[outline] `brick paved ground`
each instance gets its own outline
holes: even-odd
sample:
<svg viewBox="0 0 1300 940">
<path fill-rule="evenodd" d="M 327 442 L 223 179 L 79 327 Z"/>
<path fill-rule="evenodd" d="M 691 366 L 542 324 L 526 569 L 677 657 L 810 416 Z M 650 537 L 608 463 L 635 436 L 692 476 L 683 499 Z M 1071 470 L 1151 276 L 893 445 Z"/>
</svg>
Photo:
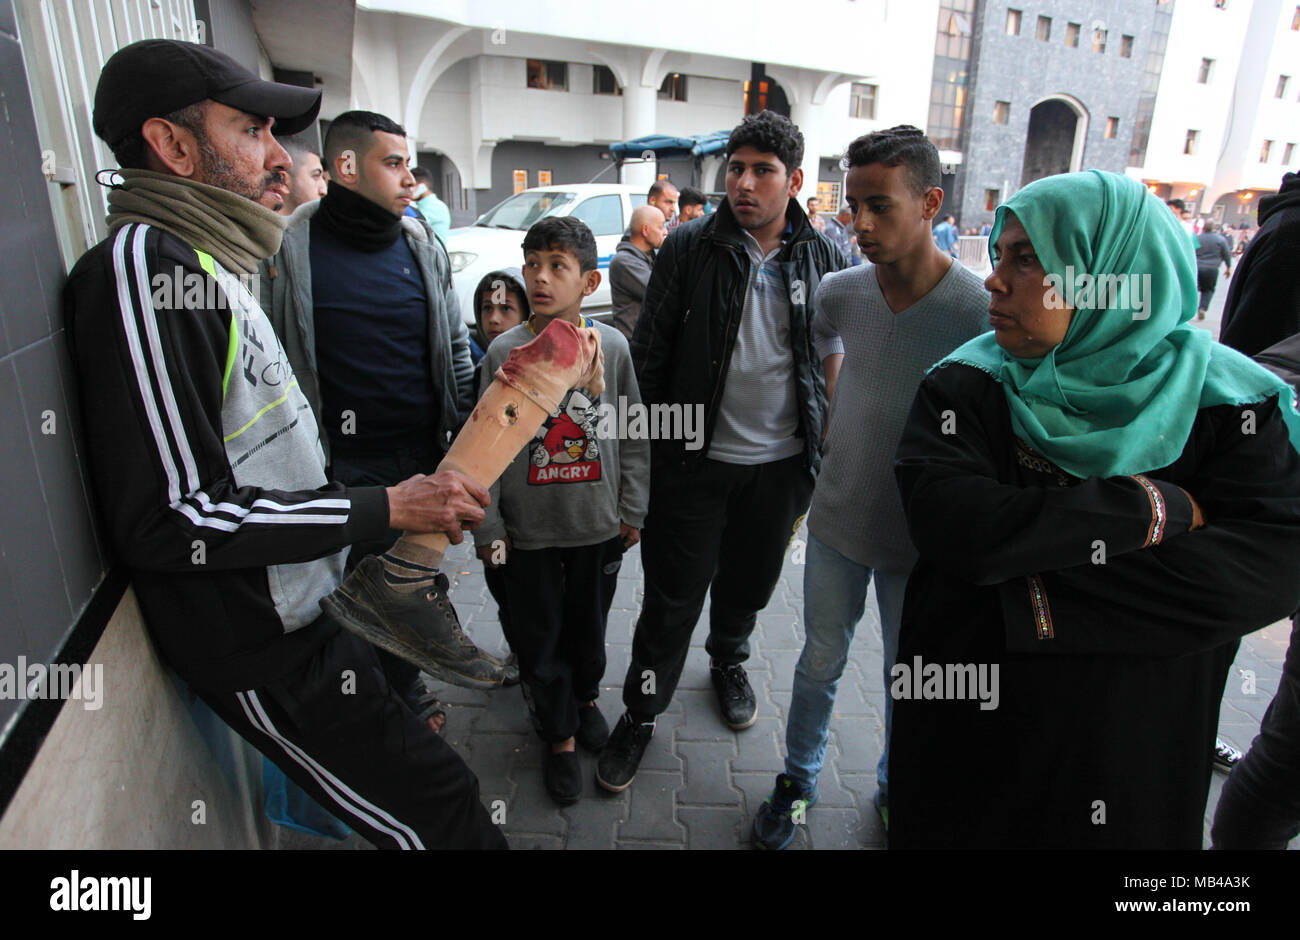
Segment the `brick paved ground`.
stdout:
<svg viewBox="0 0 1300 940">
<path fill-rule="evenodd" d="M 802 644 L 802 568 L 788 558 L 772 602 L 759 618 L 747 667 L 759 704 L 759 719 L 752 728 L 736 734 L 722 724 L 709 680 L 704 628 L 697 629 L 675 701 L 660 721 L 634 784 L 622 794 L 607 794 L 594 783 L 595 757 L 583 753 L 585 792 L 578 805 L 562 809 L 552 803 L 542 786 L 543 743 L 532 731 L 518 687 L 487 693 L 442 686 L 439 695 L 448 706 L 447 738 L 478 775 L 485 806 L 504 800 L 506 833 L 513 848 L 651 849 L 748 848 L 751 820 L 783 767 L 783 720 L 788 710 L 794 665 Z M 820 799 L 791 846 L 797 849 L 884 848 L 884 831 L 871 802 L 875 789 L 875 765 L 883 745 L 880 626 L 873 592 L 868 593 L 868 610 L 860 624 L 837 700 Z M 1245 638 L 1231 674 L 1220 713 L 1220 736 L 1244 751 L 1277 687 L 1289 637 L 1288 621 Z M 642 583 L 639 549 L 626 554 L 608 627 L 608 664 L 599 704 L 612 725 L 622 711 L 621 684 L 629 661 L 632 630 L 640 606 Z M 444 568 L 453 580 L 452 598 L 469 633 L 483 648 L 500 653 L 505 646 L 480 564 L 465 545 L 452 548 Z M 355 835 L 341 844 L 280 829 L 279 848 L 360 848 L 367 844 Z M 1216 334 L 1226 283 L 1217 293 L 1206 327 Z M 1225 778 L 1215 773 L 1207 811 L 1207 828 Z M 1255 672 L 1255 693 L 1245 692 L 1242 670 Z"/>
</svg>

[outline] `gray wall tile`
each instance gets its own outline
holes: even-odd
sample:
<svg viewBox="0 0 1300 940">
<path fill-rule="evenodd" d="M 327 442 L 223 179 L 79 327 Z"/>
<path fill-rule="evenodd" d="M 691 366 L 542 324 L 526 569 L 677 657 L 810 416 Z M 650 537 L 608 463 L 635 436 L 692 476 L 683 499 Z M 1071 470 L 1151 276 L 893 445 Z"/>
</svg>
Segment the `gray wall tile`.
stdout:
<svg viewBox="0 0 1300 940">
<path fill-rule="evenodd" d="M 46 661 L 57 651 L 72 622 L 72 613 L 57 553 L 57 547 L 41 490 L 36 461 L 25 418 L 25 410 L 12 358 L 0 363 L 0 491 L 6 495 L 0 502 L 0 557 L 12 580 L 8 595 L 0 599 L 0 610 L 8 611 L 10 624 L 17 619 L 27 636 L 24 650 L 29 658 L 40 657 Z"/>
<path fill-rule="evenodd" d="M 13 356 L 24 405 L 25 419 L 35 456 L 44 504 L 51 521 L 57 550 L 56 561 L 61 568 L 71 612 L 77 616 L 90 597 L 104 570 L 93 532 L 81 468 L 78 463 L 73 434 L 74 428 L 61 375 L 61 367 L 70 368 L 68 357 L 59 355 L 65 338 L 61 332 Z M 47 423 L 43 414 L 52 412 L 53 433 L 45 433 Z"/>
</svg>

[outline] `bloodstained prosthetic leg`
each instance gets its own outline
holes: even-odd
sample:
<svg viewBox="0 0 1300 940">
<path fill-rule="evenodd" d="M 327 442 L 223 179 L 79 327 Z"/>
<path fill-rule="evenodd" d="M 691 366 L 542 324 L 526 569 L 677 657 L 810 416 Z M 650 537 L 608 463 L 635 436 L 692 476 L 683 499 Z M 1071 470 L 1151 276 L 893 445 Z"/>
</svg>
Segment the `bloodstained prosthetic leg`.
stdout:
<svg viewBox="0 0 1300 940">
<path fill-rule="evenodd" d="M 532 341 L 511 351 L 434 473 L 452 469 L 487 487 L 496 481 L 571 388 L 585 388 L 598 395 L 603 389 L 603 356 L 597 331 L 556 319 Z M 445 575 L 437 574 L 432 590 L 401 594 L 386 583 L 378 558 L 367 556 L 333 593 L 320 600 L 321 607 L 347 629 L 439 679 L 469 688 L 489 689 L 502 685 L 505 664 L 476 647 L 464 633 L 446 593 L 448 585 Z M 418 534 L 407 532 L 399 539 L 389 554 L 401 554 L 405 542 L 436 568 L 451 540 L 442 532 Z"/>
</svg>

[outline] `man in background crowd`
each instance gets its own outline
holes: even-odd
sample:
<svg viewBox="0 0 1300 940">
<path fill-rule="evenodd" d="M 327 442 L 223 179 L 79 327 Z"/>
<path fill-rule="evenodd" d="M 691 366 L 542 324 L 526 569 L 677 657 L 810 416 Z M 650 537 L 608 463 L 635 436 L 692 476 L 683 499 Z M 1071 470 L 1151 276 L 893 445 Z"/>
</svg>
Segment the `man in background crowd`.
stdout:
<svg viewBox="0 0 1300 940">
<path fill-rule="evenodd" d="M 664 217 L 658 208 L 647 205 L 638 207 L 632 213 L 630 230 L 620 242 L 610 263 L 609 274 L 613 314 L 611 324 L 630 339 L 634 331 L 654 263 L 654 254 L 666 237 Z"/>
<path fill-rule="evenodd" d="M 280 142 L 293 162 L 288 174 L 289 191 L 278 211 L 282 215 L 288 217 L 300 205 L 322 198 L 325 194 L 327 181 L 320 156 L 313 146 L 301 140 L 285 139 Z"/>
<path fill-rule="evenodd" d="M 701 190 L 689 186 L 681 189 L 678 201 L 678 214 L 667 223 L 665 230 L 666 234 L 670 234 L 681 224 L 703 216 L 706 210 L 707 198 Z"/>
</svg>

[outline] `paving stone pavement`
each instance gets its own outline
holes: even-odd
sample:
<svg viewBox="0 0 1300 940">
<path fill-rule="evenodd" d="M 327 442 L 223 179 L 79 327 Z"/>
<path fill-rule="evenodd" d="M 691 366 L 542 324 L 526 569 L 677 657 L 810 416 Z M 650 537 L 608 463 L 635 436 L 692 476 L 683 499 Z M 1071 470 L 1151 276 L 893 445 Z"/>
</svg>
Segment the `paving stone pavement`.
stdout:
<svg viewBox="0 0 1300 940">
<path fill-rule="evenodd" d="M 622 794 L 608 794 L 594 783 L 596 757 L 581 753 L 585 781 L 582 801 L 561 809 L 546 795 L 542 780 L 543 742 L 534 734 L 518 687 L 488 693 L 435 684 L 449 715 L 444 735 L 479 777 L 483 802 L 491 811 L 504 812 L 503 830 L 514 849 L 749 849 L 751 820 L 783 768 L 783 735 L 795 660 L 802 645 L 802 568 L 797 550 L 789 555 L 770 605 L 759 617 L 747 666 L 759 703 L 759 719 L 751 729 L 733 733 L 721 721 L 708 676 L 704 628 L 697 628 L 678 692 L 660 722 L 633 785 Z M 838 695 L 819 801 L 797 833 L 792 849 L 885 848 L 885 834 L 873 804 L 876 764 L 883 746 L 880 624 L 873 592 L 869 592 L 867 610 L 858 628 Z M 1258 729 L 1260 718 L 1276 690 L 1289 638 L 1290 622 L 1282 622 L 1245 638 L 1229 679 L 1220 715 L 1220 736 L 1245 751 Z M 621 688 L 643 589 L 639 549 L 625 554 L 608 628 L 608 664 L 598 704 L 612 725 L 622 711 Z M 484 649 L 503 654 L 506 647 L 480 564 L 464 544 L 450 549 L 444 569 L 453 583 L 451 595 L 468 633 Z M 368 845 L 355 834 L 342 843 L 279 830 L 279 848 L 362 848 Z M 1206 846 L 1209 826 L 1224 778 L 1215 772 L 1206 814 Z M 1254 688 L 1245 680 L 1253 670 Z"/>
</svg>

